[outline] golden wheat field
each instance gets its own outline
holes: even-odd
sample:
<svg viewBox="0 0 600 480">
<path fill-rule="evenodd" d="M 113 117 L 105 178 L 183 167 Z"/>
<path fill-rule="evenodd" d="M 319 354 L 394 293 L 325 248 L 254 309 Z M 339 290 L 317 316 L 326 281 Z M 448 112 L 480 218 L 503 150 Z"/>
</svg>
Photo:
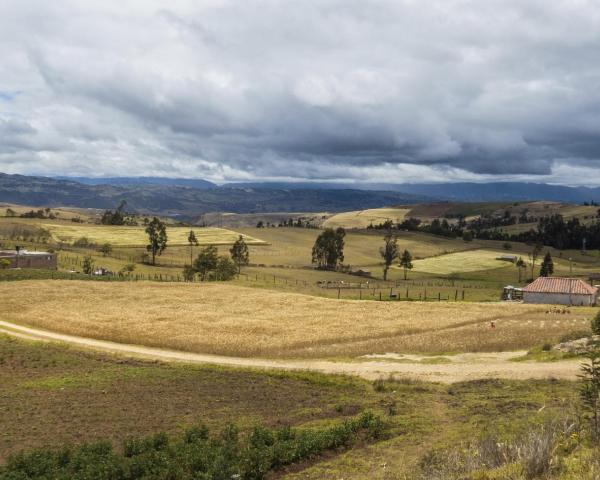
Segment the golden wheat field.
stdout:
<svg viewBox="0 0 600 480">
<path fill-rule="evenodd" d="M 588 325 L 591 309 L 572 309 L 570 314 L 559 315 L 548 313 L 545 306 L 491 303 L 436 303 L 335 300 L 290 293 L 267 291 L 224 284 L 136 283 L 77 281 L 23 281 L 0 284 L 0 318 L 6 321 L 88 337 L 196 352 L 241 356 L 285 357 L 328 357 L 390 352 L 435 352 L 505 350 L 537 345 Z M 488 325 L 494 319 L 499 327 L 492 330 Z"/>
</svg>

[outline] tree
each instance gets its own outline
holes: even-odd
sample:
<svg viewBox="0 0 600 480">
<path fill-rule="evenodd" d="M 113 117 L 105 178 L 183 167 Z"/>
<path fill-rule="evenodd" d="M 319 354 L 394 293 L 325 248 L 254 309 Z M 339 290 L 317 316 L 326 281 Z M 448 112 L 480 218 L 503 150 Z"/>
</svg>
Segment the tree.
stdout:
<svg viewBox="0 0 600 480">
<path fill-rule="evenodd" d="M 216 269 L 218 260 L 218 252 L 217 247 L 213 246 L 207 246 L 201 250 L 193 264 L 194 271 L 200 275 L 201 282 L 205 280 L 210 272 Z"/>
<path fill-rule="evenodd" d="M 188 237 L 188 242 L 190 246 L 190 267 L 193 263 L 193 245 L 198 246 L 199 244 L 197 239 L 193 230 L 190 230 Z"/>
<path fill-rule="evenodd" d="M 402 254 L 401 256 L 399 265 L 404 268 L 404 280 L 408 279 L 407 278 L 408 270 L 411 270 L 413 267 L 412 261 L 412 257 L 411 253 L 407 250 L 405 249 Z"/>
<path fill-rule="evenodd" d="M 518 272 L 518 281 L 520 284 L 522 277 L 522 269 L 523 271 L 526 267 L 526 264 L 522 258 L 520 256 L 519 258 L 515 264 L 517 268 Z"/>
<path fill-rule="evenodd" d="M 532 263 L 531 268 L 531 273 L 532 279 L 534 279 L 534 275 L 535 263 L 544 246 L 540 243 L 536 243 L 533 248 L 532 252 L 529 254 Z"/>
<path fill-rule="evenodd" d="M 343 255 L 345 231 L 341 226 L 335 230 L 331 228 L 325 229 L 317 238 L 312 250 L 312 263 L 316 263 L 319 268 L 331 270 L 335 270 L 339 264 L 343 263 L 344 257 L 344 253 Z"/>
<path fill-rule="evenodd" d="M 155 216 L 149 223 L 145 230 L 148 235 L 149 243 L 146 247 L 146 250 L 152 254 L 152 265 L 154 265 L 156 255 L 160 256 L 167 246 L 167 240 L 166 225 Z"/>
<path fill-rule="evenodd" d="M 581 365 L 581 373 L 579 376 L 582 380 L 582 385 L 580 391 L 580 398 L 584 408 L 588 413 L 592 434 L 592 439 L 596 441 L 600 440 L 600 349 L 596 347 L 586 354 L 589 363 L 585 363 Z"/>
<path fill-rule="evenodd" d="M 249 251 L 247 245 L 244 240 L 241 234 L 238 239 L 232 246 L 230 250 L 231 259 L 237 268 L 237 272 L 240 273 L 241 271 L 241 267 L 248 265 L 249 261 Z"/>
<path fill-rule="evenodd" d="M 554 271 L 554 267 L 552 258 L 550 252 L 547 252 L 542 262 L 540 270 L 540 276 L 543 277 L 547 277 L 552 275 Z"/>
<path fill-rule="evenodd" d="M 84 274 L 90 275 L 93 273 L 94 269 L 94 262 L 91 256 L 87 255 L 88 256 L 85 256 L 83 261 L 82 270 Z"/>
<path fill-rule="evenodd" d="M 383 258 L 384 263 L 383 276 L 383 281 L 387 280 L 388 271 L 390 267 L 399 254 L 398 250 L 397 241 L 397 237 L 392 234 L 391 230 L 388 230 L 388 232 L 384 237 L 384 246 L 379 249 L 380 256 Z"/>
<path fill-rule="evenodd" d="M 225 281 L 230 280 L 235 277 L 235 276 L 238 271 L 238 267 L 229 257 L 225 256 L 219 256 L 216 266 L 215 271 L 215 279 L 218 280 Z"/>
<path fill-rule="evenodd" d="M 16 212 L 12 209 L 11 208 L 7 208 L 6 211 L 6 216 L 9 217 L 14 217 L 16 216 Z"/>
<path fill-rule="evenodd" d="M 113 249 L 111 244 L 109 242 L 105 242 L 100 248 L 100 251 L 103 255 L 104 256 L 110 255 L 111 254 Z"/>
<path fill-rule="evenodd" d="M 260 219 L 257 223 L 256 228 L 264 228 L 264 222 L 261 220 Z"/>
</svg>

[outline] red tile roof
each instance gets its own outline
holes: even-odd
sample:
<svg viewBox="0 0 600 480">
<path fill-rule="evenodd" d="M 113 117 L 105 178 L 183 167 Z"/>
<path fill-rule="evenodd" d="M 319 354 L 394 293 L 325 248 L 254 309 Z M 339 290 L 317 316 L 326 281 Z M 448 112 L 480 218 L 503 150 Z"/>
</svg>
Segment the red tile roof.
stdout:
<svg viewBox="0 0 600 480">
<path fill-rule="evenodd" d="M 572 278 L 540 277 L 534 281 L 523 289 L 523 292 L 548 293 L 564 293 L 571 294 L 594 295 L 598 294 L 598 288 L 592 286 L 580 279 Z"/>
</svg>

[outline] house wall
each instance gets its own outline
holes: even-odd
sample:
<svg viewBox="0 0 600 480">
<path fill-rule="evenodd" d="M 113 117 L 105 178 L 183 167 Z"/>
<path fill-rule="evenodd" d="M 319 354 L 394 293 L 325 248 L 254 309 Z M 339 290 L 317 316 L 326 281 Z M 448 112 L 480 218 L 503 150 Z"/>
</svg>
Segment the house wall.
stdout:
<svg viewBox="0 0 600 480">
<path fill-rule="evenodd" d="M 556 304 L 582 306 L 591 306 L 595 304 L 596 300 L 594 296 L 590 295 L 575 294 L 553 293 L 524 292 L 523 297 L 524 303 L 541 304 Z"/>
<path fill-rule="evenodd" d="M 44 269 L 57 269 L 57 258 L 56 254 L 49 254 L 45 255 L 20 255 L 18 261 L 18 266 L 16 256 L 4 257 L 0 257 L 1 258 L 6 258 L 12 262 L 9 268 L 21 268 Z"/>
</svg>

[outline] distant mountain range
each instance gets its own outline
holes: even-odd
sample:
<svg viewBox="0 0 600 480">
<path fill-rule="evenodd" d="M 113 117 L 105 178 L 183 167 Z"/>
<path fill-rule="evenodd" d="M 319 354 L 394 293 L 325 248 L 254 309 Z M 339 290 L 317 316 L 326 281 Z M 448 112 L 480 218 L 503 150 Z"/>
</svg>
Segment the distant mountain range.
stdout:
<svg viewBox="0 0 600 480">
<path fill-rule="evenodd" d="M 203 189 L 217 188 L 217 185 L 209 181 L 201 179 L 170 178 L 160 177 L 72 177 L 61 176 L 53 178 L 60 180 L 72 181 L 88 185 L 109 185 L 118 186 L 155 185 L 179 186 Z"/>
<path fill-rule="evenodd" d="M 204 180 L 193 179 L 138 177 L 90 178 L 86 177 L 60 178 L 0 174 L 0 201 L 39 206 L 64 206 L 90 208 L 114 208 L 123 200 L 127 201 L 128 209 L 141 213 L 158 214 L 190 219 L 209 212 L 227 212 L 240 213 L 346 211 L 405 204 L 424 203 L 438 201 L 469 202 L 496 202 L 538 200 L 549 200 L 570 203 L 580 203 L 593 200 L 600 203 L 600 188 L 573 187 L 517 182 L 430 184 L 347 184 L 325 183 L 271 183 L 267 182 L 228 184 L 220 186 Z"/>
<path fill-rule="evenodd" d="M 274 182 L 272 183 L 254 183 L 236 184 L 251 186 L 255 188 L 306 189 L 353 189 L 401 192 L 443 201 L 470 202 L 494 202 L 538 200 L 556 201 L 568 203 L 581 203 L 593 200 L 600 203 L 600 188 L 576 187 L 523 182 L 457 183 L 431 184 L 396 184 L 374 183 L 350 184 L 326 183 L 294 183 Z"/>
<path fill-rule="evenodd" d="M 124 181 L 104 179 L 99 184 L 87 184 L 69 179 L 0 174 L 0 201 L 19 204 L 54 207 L 63 206 L 106 209 L 115 207 L 124 199 L 127 203 L 127 209 L 134 212 L 165 215 L 190 220 L 204 213 L 213 212 L 230 212 L 237 213 L 342 211 L 381 207 L 394 204 L 417 203 L 428 200 L 422 196 L 390 191 L 372 191 L 345 189 L 289 189 L 252 187 L 244 185 L 206 187 L 202 188 L 179 185 L 180 179 L 161 179 L 154 182 L 147 178 L 140 183 L 136 183 L 130 179 Z"/>
</svg>

